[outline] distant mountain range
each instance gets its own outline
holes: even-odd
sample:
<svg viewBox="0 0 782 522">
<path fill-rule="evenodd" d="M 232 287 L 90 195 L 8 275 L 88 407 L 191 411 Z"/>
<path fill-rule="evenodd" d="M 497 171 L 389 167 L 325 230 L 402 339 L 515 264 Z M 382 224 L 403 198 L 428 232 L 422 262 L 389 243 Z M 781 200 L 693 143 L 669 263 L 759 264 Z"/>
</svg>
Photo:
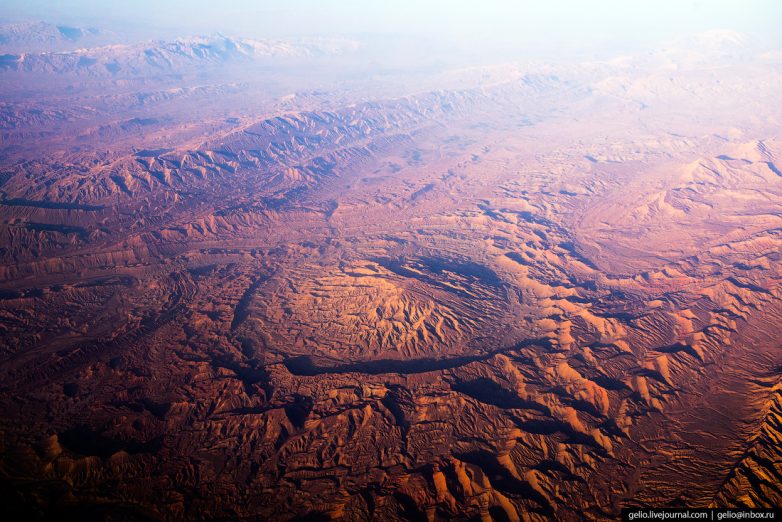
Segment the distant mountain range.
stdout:
<svg viewBox="0 0 782 522">
<path fill-rule="evenodd" d="M 92 76 L 141 76 L 148 74 L 233 62 L 250 62 L 261 58 L 284 57 L 301 57 L 335 55 L 355 51 L 360 44 L 353 40 L 337 38 L 305 38 L 291 41 L 233 38 L 220 35 L 179 38 L 173 41 L 152 41 L 130 44 L 111 43 L 112 36 L 97 29 L 86 29 L 41 23 L 0 26 L 0 71 L 69 74 Z M 93 46 L 74 46 L 78 43 L 97 44 Z"/>
<path fill-rule="evenodd" d="M 93 27 L 84 28 L 65 25 L 59 25 L 43 22 L 27 22 L 4 25 L 0 25 L 0 52 L 35 52 L 72 50 L 80 47 L 100 45 L 112 37 L 112 34 Z"/>
</svg>

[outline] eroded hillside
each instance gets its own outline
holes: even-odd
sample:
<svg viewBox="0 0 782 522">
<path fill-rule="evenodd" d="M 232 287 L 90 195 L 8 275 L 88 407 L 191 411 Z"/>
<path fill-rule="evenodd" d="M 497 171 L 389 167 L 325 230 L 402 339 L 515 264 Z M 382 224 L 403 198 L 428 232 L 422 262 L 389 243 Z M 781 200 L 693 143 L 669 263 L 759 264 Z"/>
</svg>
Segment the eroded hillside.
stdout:
<svg viewBox="0 0 782 522">
<path fill-rule="evenodd" d="M 663 62 L 642 68 L 622 62 L 527 70 L 513 66 L 453 72 L 445 89 L 408 88 L 396 96 L 374 94 L 360 85 L 330 97 L 311 91 L 247 102 L 245 86 L 211 85 L 170 91 L 165 85 L 130 85 L 114 95 L 82 92 L 52 113 L 51 100 L 2 105 L 5 152 L 0 173 L 0 468 L 5 503 L 34 516 L 99 514 L 122 519 L 375 519 L 603 520 L 627 505 L 770 506 L 780 503 L 780 329 L 782 325 L 782 150 L 776 92 L 781 71 L 771 57 L 714 68 L 696 60 L 676 69 Z"/>
</svg>

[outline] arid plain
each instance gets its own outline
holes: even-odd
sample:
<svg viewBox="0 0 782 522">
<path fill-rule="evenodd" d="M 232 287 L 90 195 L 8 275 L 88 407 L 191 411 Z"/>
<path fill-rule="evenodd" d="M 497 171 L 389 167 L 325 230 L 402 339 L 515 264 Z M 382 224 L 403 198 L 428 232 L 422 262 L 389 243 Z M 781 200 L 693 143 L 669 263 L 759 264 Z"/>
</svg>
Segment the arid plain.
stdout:
<svg viewBox="0 0 782 522">
<path fill-rule="evenodd" d="M 0 466 L 3 503 L 28 516 L 118 520 L 238 519 L 255 520 L 604 520 L 626 506 L 779 506 L 782 502 L 782 248 L 782 53 L 754 50 L 740 34 L 720 30 L 671 43 L 652 52 L 578 64 L 513 64 L 403 71 L 390 67 L 366 75 L 348 64 L 362 43 L 345 40 L 249 41 L 219 37 L 108 46 L 99 33 L 44 25 L 5 28 L 0 73 Z"/>
</svg>

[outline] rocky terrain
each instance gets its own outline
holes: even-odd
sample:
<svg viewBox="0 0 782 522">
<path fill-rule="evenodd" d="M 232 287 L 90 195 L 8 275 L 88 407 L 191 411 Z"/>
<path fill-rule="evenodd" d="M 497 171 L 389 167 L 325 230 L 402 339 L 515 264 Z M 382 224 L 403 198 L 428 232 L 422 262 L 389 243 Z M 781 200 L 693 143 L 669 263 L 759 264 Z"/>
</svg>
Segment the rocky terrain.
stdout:
<svg viewBox="0 0 782 522">
<path fill-rule="evenodd" d="M 379 78 L 317 78 L 301 72 L 341 66 L 338 55 L 358 49 L 350 42 L 271 43 L 224 38 L 2 56 L 0 100 L 0 475 L 3 503 L 29 519 L 64 517 L 105 520 L 600 520 L 613 518 L 626 506 L 778 506 L 782 501 L 782 340 L 782 138 L 778 97 L 782 54 L 750 52 L 735 34 L 713 33 L 655 54 L 573 65 L 508 65 L 436 71 L 414 81 L 389 73 Z M 257 64 L 257 55 L 276 56 L 284 62 Z"/>
</svg>

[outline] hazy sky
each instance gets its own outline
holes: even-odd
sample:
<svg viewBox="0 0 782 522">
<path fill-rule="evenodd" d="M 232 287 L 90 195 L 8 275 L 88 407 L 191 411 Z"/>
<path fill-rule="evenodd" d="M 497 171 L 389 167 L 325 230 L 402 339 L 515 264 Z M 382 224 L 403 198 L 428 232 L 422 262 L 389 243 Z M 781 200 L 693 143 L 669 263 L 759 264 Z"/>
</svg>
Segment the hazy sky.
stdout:
<svg viewBox="0 0 782 522">
<path fill-rule="evenodd" d="M 666 0 L 644 1 L 622 0 L 542 0 L 530 1 L 476 0 L 470 1 L 414 0 L 133 0 L 123 3 L 104 0 L 1 0 L 0 17 L 9 20 L 38 19 L 54 22 L 112 27 L 142 27 L 162 37 L 173 34 L 214 33 L 259 37 L 285 37 L 307 35 L 341 35 L 382 34 L 465 44 L 502 43 L 512 45 L 533 45 L 574 50 L 593 48 L 624 50 L 677 35 L 716 28 L 730 28 L 751 34 L 759 39 L 777 44 L 782 40 L 782 0 Z"/>
</svg>

